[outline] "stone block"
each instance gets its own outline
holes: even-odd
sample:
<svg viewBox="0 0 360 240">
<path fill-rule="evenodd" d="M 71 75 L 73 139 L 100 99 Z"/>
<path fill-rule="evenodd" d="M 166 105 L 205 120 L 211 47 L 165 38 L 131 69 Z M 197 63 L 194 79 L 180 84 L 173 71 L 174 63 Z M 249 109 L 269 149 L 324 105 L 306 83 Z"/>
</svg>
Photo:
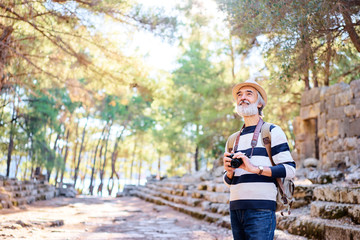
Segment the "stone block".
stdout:
<svg viewBox="0 0 360 240">
<path fill-rule="evenodd" d="M 195 191 L 192 193 L 192 197 L 195 198 L 203 198 L 204 196 L 203 192 L 204 193 L 203 191 Z"/>
<path fill-rule="evenodd" d="M 301 106 L 305 106 L 316 103 L 320 101 L 320 93 L 321 89 L 319 88 L 313 88 L 309 90 L 304 92 L 302 95 L 301 102 Z"/>
<path fill-rule="evenodd" d="M 332 164 L 334 161 L 334 153 L 332 152 L 327 152 L 326 154 L 322 155 L 320 162 L 320 168 L 324 170 L 326 170 L 330 168 L 331 166 L 332 168 Z"/>
<path fill-rule="evenodd" d="M 356 116 L 356 106 L 352 104 L 352 105 L 345 106 L 344 111 L 345 115 L 348 117 L 352 117 Z"/>
<path fill-rule="evenodd" d="M 301 142 L 305 141 L 306 137 L 306 134 L 304 133 L 299 134 L 295 135 L 295 138 L 297 142 Z"/>
<path fill-rule="evenodd" d="M 349 208 L 349 214 L 353 222 L 357 224 L 360 224 L 360 206 L 358 205 L 356 205 L 351 208 Z"/>
<path fill-rule="evenodd" d="M 357 139 L 356 137 L 352 137 L 350 138 L 345 138 L 343 142 L 345 150 L 351 150 L 356 149 L 357 145 Z"/>
<path fill-rule="evenodd" d="M 323 239 L 338 239 L 347 240 L 351 240 L 353 239 L 352 235 L 353 236 L 352 230 L 350 227 L 344 226 L 331 225 L 327 225 L 325 228 L 325 234 Z"/>
<path fill-rule="evenodd" d="M 360 164 L 360 151 L 356 150 L 352 150 L 354 151 L 349 151 L 349 159 L 350 165 L 355 166 L 359 166 Z"/>
<path fill-rule="evenodd" d="M 360 98 L 360 80 L 354 80 L 356 81 L 352 81 L 350 84 L 350 88 L 352 92 L 354 97 L 356 98 Z"/>
<path fill-rule="evenodd" d="M 346 106 L 342 106 L 338 107 L 331 107 L 327 113 L 326 118 L 327 116 L 327 120 L 334 119 L 344 119 L 345 117 L 344 111 L 345 107 Z"/>
<path fill-rule="evenodd" d="M 295 135 L 296 136 L 301 133 L 303 132 L 301 132 L 302 130 L 301 125 L 303 121 L 300 117 L 301 116 L 296 116 L 293 121 L 293 131 Z"/>
<path fill-rule="evenodd" d="M 320 113 L 318 120 L 318 130 L 321 129 L 326 128 L 326 114 L 322 112 L 323 113 Z"/>
<path fill-rule="evenodd" d="M 347 84 L 343 82 L 332 85 L 326 89 L 325 97 L 330 97 L 336 95 L 336 94 L 345 92 L 350 90 L 350 85 Z"/>
<path fill-rule="evenodd" d="M 340 120 L 340 127 L 339 125 L 340 133 L 340 137 L 343 138 L 349 137 L 349 134 L 350 136 L 352 130 L 350 128 L 350 123 L 349 118 L 345 118 Z"/>
<path fill-rule="evenodd" d="M 337 219 L 347 215 L 348 211 L 347 212 L 348 208 L 346 205 L 342 204 L 334 204 L 327 202 L 320 202 L 316 201 L 311 203 L 311 216 L 314 217 L 318 217 L 326 219 Z"/>
<path fill-rule="evenodd" d="M 349 90 L 339 93 L 335 95 L 335 107 L 350 105 L 353 98 L 353 94 L 351 90 L 349 88 Z"/>
<path fill-rule="evenodd" d="M 308 158 L 304 160 L 303 164 L 305 168 L 315 167 L 315 169 L 318 165 L 319 160 L 315 158 Z"/>
<path fill-rule="evenodd" d="M 327 86 L 324 86 L 320 88 L 319 98 L 320 96 L 319 100 L 323 102 L 324 102 L 326 97 L 326 93 L 328 88 Z"/>
<path fill-rule="evenodd" d="M 349 122 L 349 127 L 350 131 L 348 136 L 346 137 L 359 137 L 360 135 L 360 118 L 356 118 L 358 119 L 354 119 L 354 120 Z"/>
<path fill-rule="evenodd" d="M 325 99 L 325 113 L 329 113 L 327 112 L 331 111 L 332 107 L 333 109 L 335 105 L 335 96 L 333 95 L 331 96 L 327 96 Z"/>
<path fill-rule="evenodd" d="M 207 190 L 207 184 L 203 183 L 199 183 L 201 184 L 198 184 L 197 189 L 200 190 Z"/>
<path fill-rule="evenodd" d="M 329 144 L 331 146 L 330 149 L 335 152 L 344 151 L 344 143 L 343 139 L 339 138 Z"/>
<path fill-rule="evenodd" d="M 230 191 L 229 187 L 224 184 L 217 184 L 216 187 L 215 191 L 221 193 L 225 193 L 223 192 L 229 193 Z"/>
<path fill-rule="evenodd" d="M 300 115 L 301 119 L 306 120 L 306 119 L 317 118 L 320 114 L 320 102 L 317 103 L 313 104 L 312 104 L 308 106 L 302 107 L 301 107 L 300 111 Z"/>
<path fill-rule="evenodd" d="M 339 127 L 339 122 L 340 124 L 339 120 L 328 120 L 327 123 L 327 132 L 326 132 L 328 137 L 338 137 L 340 132 Z"/>
<path fill-rule="evenodd" d="M 316 187 L 314 190 L 314 197 L 318 200 L 322 201 L 326 201 L 342 203 L 359 204 L 360 202 L 360 187 L 346 187 L 342 186 L 332 185 L 328 184 L 330 185 L 319 186 L 321 187 Z"/>
<path fill-rule="evenodd" d="M 179 189 L 175 189 L 174 194 L 179 196 L 183 196 L 183 191 L 185 190 Z"/>
</svg>

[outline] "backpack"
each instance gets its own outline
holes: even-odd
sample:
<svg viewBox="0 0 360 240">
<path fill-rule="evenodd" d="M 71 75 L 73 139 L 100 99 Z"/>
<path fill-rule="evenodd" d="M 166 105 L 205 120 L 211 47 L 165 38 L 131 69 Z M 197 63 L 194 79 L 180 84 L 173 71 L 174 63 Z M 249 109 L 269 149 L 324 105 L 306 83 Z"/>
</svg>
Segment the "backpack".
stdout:
<svg viewBox="0 0 360 240">
<path fill-rule="evenodd" d="M 277 178 L 276 181 L 277 188 L 276 205 L 277 203 L 276 212 L 281 211 L 281 215 L 284 215 L 282 210 L 287 209 L 289 215 L 291 206 L 294 201 L 294 197 L 293 197 L 295 185 L 291 179 Z M 270 128 L 271 124 L 264 122 L 261 128 L 261 136 L 262 142 L 265 147 L 272 164 L 274 166 L 276 165 L 272 159 L 271 148 L 271 139 Z M 238 131 L 230 136 L 228 139 L 225 147 L 226 151 L 230 152 L 233 150 L 233 146 L 236 138 L 240 131 Z"/>
</svg>

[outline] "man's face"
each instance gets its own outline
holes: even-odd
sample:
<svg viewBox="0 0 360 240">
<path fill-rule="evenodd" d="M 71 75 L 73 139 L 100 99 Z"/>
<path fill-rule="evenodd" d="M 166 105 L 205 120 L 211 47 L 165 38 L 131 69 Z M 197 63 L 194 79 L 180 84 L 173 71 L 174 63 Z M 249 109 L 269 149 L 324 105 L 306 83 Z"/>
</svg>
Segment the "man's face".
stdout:
<svg viewBox="0 0 360 240">
<path fill-rule="evenodd" d="M 256 89 L 252 87 L 245 86 L 238 91 L 237 96 L 237 105 L 236 110 L 240 116 L 244 117 L 258 114 L 258 108 L 262 106 L 258 102 L 258 95 Z"/>
<path fill-rule="evenodd" d="M 257 92 L 255 88 L 248 86 L 244 86 L 246 87 L 242 87 L 237 93 L 237 105 L 246 105 L 247 102 L 247 106 L 248 105 L 256 102 L 258 97 L 257 94 Z"/>
</svg>

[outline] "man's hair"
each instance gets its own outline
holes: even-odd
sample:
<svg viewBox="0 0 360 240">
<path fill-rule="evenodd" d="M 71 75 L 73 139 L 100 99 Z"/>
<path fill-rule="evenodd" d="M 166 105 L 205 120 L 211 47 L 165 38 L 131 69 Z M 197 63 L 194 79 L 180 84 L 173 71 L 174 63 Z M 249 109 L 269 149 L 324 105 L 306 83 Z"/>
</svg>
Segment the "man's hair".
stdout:
<svg viewBox="0 0 360 240">
<path fill-rule="evenodd" d="M 260 93 L 259 94 L 259 90 L 258 92 L 257 90 L 258 98 L 257 102 L 261 104 L 262 105 L 259 109 L 258 107 L 259 115 L 262 116 L 263 116 L 262 111 L 265 106 L 265 102 Z"/>
</svg>

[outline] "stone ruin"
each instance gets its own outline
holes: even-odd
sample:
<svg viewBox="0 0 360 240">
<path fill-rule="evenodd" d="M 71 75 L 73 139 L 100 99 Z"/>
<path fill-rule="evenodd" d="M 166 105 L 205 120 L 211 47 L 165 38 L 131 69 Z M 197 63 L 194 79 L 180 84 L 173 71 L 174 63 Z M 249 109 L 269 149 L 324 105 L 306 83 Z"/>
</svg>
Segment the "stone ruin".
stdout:
<svg viewBox="0 0 360 240">
<path fill-rule="evenodd" d="M 309 163 L 305 163 L 305 159 L 313 159 L 311 164 L 317 166 L 321 170 L 338 169 L 343 170 L 352 167 L 360 167 L 360 80 L 356 80 L 349 84 L 343 83 L 338 83 L 329 87 L 324 87 L 314 88 L 303 93 L 301 101 L 300 116 L 296 117 L 293 124 L 295 137 L 295 152 L 294 157 L 299 167 L 306 167 Z M 319 160 L 318 164 L 314 163 L 314 159 Z"/>
<path fill-rule="evenodd" d="M 45 181 L 31 180 L 27 180 L 21 181 L 14 178 L 6 178 L 0 175 L 0 210 L 4 208 L 22 207 L 27 204 L 30 204 L 36 201 L 45 200 L 53 199 L 56 195 L 55 187 L 51 185 Z"/>
<path fill-rule="evenodd" d="M 326 239 L 330 240 L 341 239 L 347 240 L 360 239 L 360 79 L 349 84 L 339 83 L 329 87 L 314 88 L 303 93 L 301 104 L 300 115 L 294 120 L 295 148 L 292 155 L 297 163 L 297 171 L 295 181 L 295 202 L 292 206 L 292 215 L 282 215 L 277 212 L 277 229 L 275 233 L 275 239 L 279 240 L 298 239 Z M 133 195 L 157 204 L 170 206 L 179 211 L 200 219 L 230 228 L 229 207 L 229 190 L 224 184 L 222 178 L 222 158 L 215 162 L 213 171 L 158 180 L 149 178 L 145 186 L 126 186 L 126 194 L 119 194 L 118 197 Z"/>
</svg>

